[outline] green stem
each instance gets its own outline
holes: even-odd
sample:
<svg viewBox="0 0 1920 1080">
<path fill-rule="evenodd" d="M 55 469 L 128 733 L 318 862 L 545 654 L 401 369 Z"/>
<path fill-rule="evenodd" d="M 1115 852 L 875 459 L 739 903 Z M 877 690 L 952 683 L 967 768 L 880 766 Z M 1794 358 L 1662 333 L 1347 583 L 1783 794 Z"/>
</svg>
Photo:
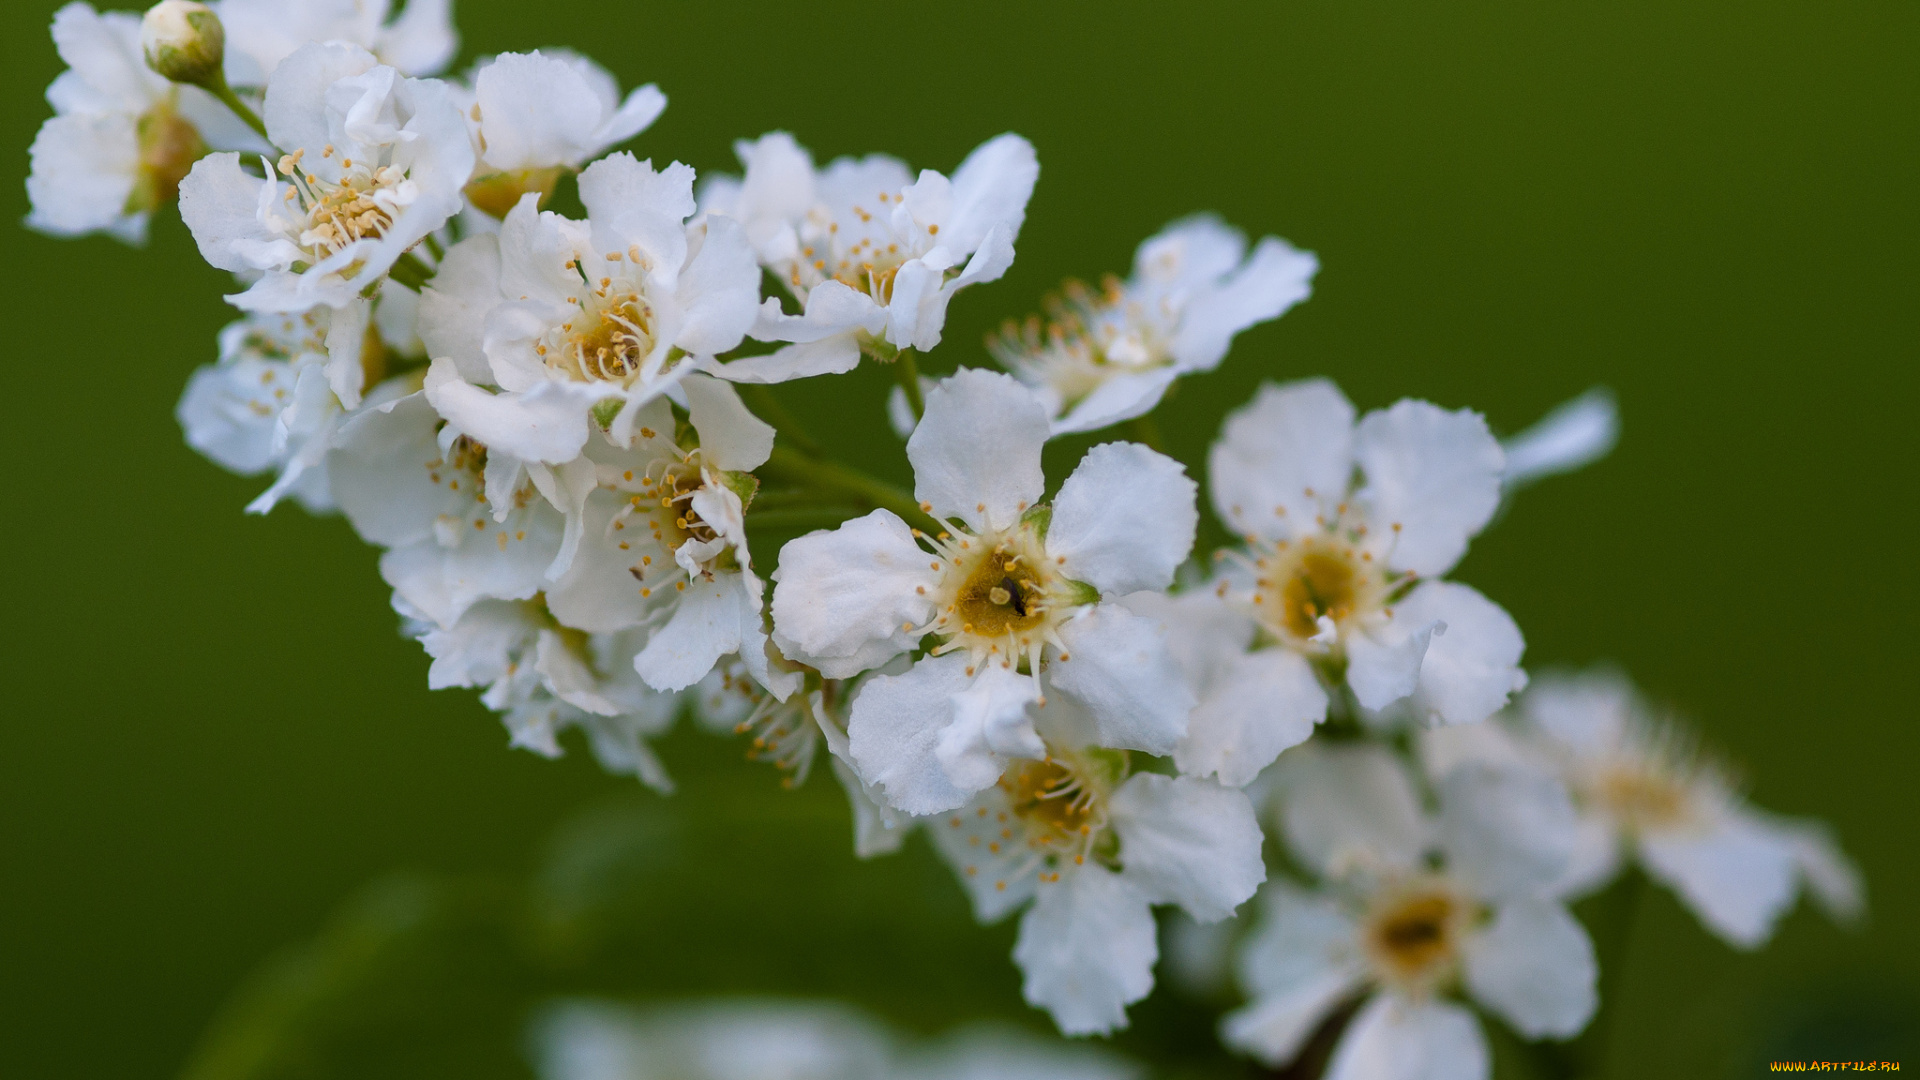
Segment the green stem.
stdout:
<svg viewBox="0 0 1920 1080">
<path fill-rule="evenodd" d="M 273 141 L 269 135 L 261 118 L 232 89 L 227 83 L 223 73 L 216 70 L 206 83 L 198 84 L 219 100 L 271 145 Z"/>
<path fill-rule="evenodd" d="M 433 278 L 435 271 L 429 267 L 413 252 L 407 251 L 400 256 L 389 271 L 389 276 L 398 283 L 416 292 L 420 291 Z"/>
<path fill-rule="evenodd" d="M 761 384 L 736 384 L 752 410 L 777 429 L 779 435 L 784 436 L 797 448 L 809 456 L 820 457 L 823 451 L 805 431 L 796 417 L 777 398 L 768 386 Z"/>
<path fill-rule="evenodd" d="M 940 523 L 921 508 L 909 493 L 893 485 L 841 465 L 815 458 L 790 448 L 776 445 L 763 469 L 770 475 L 783 477 L 823 491 L 852 496 L 864 504 L 893 511 L 913 526 L 932 532 L 941 531 Z"/>
<path fill-rule="evenodd" d="M 908 348 L 900 350 L 894 364 L 895 377 L 902 389 L 916 421 L 923 417 L 925 406 L 919 380 L 917 366 L 912 349 Z"/>
<path fill-rule="evenodd" d="M 1134 440 L 1145 445 L 1156 452 L 1167 453 L 1165 442 L 1159 427 L 1150 415 L 1144 415 L 1127 422 L 1127 430 Z"/>
</svg>

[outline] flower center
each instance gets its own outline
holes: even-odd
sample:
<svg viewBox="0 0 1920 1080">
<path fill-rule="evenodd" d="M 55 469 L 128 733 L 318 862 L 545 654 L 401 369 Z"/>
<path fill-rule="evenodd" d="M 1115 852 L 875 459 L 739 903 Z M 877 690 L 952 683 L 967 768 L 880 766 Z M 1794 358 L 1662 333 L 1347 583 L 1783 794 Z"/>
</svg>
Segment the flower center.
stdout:
<svg viewBox="0 0 1920 1080">
<path fill-rule="evenodd" d="M 1690 813 L 1689 791 L 1682 779 L 1659 770 L 1634 763 L 1610 766 L 1601 772 L 1592 789 L 1597 800 L 1631 828 L 1638 829 L 1673 825 L 1685 819 Z"/>
<path fill-rule="evenodd" d="M 925 627 L 907 629 L 948 639 L 931 651 L 935 656 L 964 647 L 976 664 L 996 655 L 1006 667 L 1025 660 L 1036 671 L 1045 645 L 1064 650 L 1056 630 L 1073 608 L 1098 599 L 1091 589 L 1058 573 L 1033 525 L 1025 521 L 1011 529 L 979 535 L 943 533 L 930 541 L 942 558 L 932 565 L 944 573 L 936 594 L 936 614 Z"/>
<path fill-rule="evenodd" d="M 407 180 L 404 170 L 392 165 L 375 167 L 343 158 L 341 178 L 336 182 L 323 181 L 298 169 L 304 150 L 280 158 L 277 169 L 292 182 L 285 199 L 291 203 L 297 202 L 303 215 L 296 242 L 318 262 L 363 239 L 377 239 L 390 229 L 401 202 L 400 186 Z"/>
<path fill-rule="evenodd" d="M 1462 939 L 1476 913 L 1476 906 L 1439 879 L 1427 879 L 1393 891 L 1373 906 L 1362 925 L 1363 946 L 1382 980 L 1410 990 L 1428 990 L 1452 974 L 1459 957 Z"/>
<path fill-rule="evenodd" d="M 1371 553 L 1336 533 L 1261 545 L 1254 560 L 1257 577 L 1254 604 L 1263 623 L 1278 636 L 1296 643 L 1312 642 L 1330 647 L 1360 616 L 1384 609 L 1394 593 L 1398 578 L 1376 563 Z"/>
<path fill-rule="evenodd" d="M 535 348 L 550 369 L 563 373 L 576 382 L 613 382 L 627 387 L 640 377 L 656 345 L 654 312 L 637 275 L 604 276 L 595 283 L 583 283 L 584 297 L 569 298 L 578 305 L 578 312 L 560 326 L 550 329 Z"/>
<path fill-rule="evenodd" d="M 124 209 L 129 213 L 150 211 L 177 199 L 179 185 L 198 159 L 208 151 L 196 127 L 176 113 L 170 97 L 140 116 L 136 124 L 139 151 L 137 180 Z"/>
<path fill-rule="evenodd" d="M 882 306 L 889 304 L 899 268 L 931 246 L 940 228 L 934 224 L 905 236 L 894 233 L 893 209 L 904 196 L 881 192 L 874 197 L 881 209 L 874 212 L 855 204 L 845 219 L 835 221 L 823 206 L 810 211 L 802 227 L 803 243 L 799 257 L 791 264 L 787 276 L 790 287 L 802 300 L 813 287 L 833 279 L 867 295 Z"/>
<path fill-rule="evenodd" d="M 1146 371 L 1170 363 L 1171 353 L 1163 331 L 1143 303 L 1127 299 L 1123 282 L 1109 274 L 1098 293 L 1080 281 L 1067 281 L 1060 294 L 1046 298 L 1047 317 L 1032 316 L 1023 323 L 1010 320 L 986 344 L 999 363 L 1030 382 L 1048 385 L 1059 394 L 1064 407 L 1070 408 L 1117 374 Z M 1173 315 L 1165 312 L 1164 322 L 1171 323 Z"/>
<path fill-rule="evenodd" d="M 1096 825 L 1104 824 L 1105 808 L 1103 796 L 1071 767 L 1062 761 L 1049 758 L 1041 761 L 1026 760 L 1012 767 L 1000 779 L 1000 785 L 1007 795 L 1011 811 L 1035 831 L 1061 838 L 1078 838 L 1090 835 Z"/>
</svg>

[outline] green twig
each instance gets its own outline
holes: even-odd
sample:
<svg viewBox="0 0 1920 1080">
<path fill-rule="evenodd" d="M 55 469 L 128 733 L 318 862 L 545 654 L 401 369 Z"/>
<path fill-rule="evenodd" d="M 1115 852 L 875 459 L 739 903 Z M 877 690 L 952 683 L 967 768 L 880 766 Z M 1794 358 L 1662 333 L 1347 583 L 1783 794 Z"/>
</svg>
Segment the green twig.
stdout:
<svg viewBox="0 0 1920 1080">
<path fill-rule="evenodd" d="M 769 475 L 806 485 L 820 491 L 848 495 L 869 506 L 891 510 L 912 525 L 927 531 L 937 532 L 942 528 L 937 520 L 921 509 L 911 494 L 893 485 L 841 465 L 812 457 L 791 448 L 776 446 L 762 470 Z"/>
<path fill-rule="evenodd" d="M 227 83 L 223 74 L 217 69 L 207 82 L 198 84 L 224 104 L 237 116 L 272 146 L 273 139 L 269 136 L 262 120 L 246 102 L 237 95 Z"/>
<path fill-rule="evenodd" d="M 906 348 L 900 350 L 894 362 L 895 377 L 902 389 L 916 421 L 924 416 L 925 406 L 918 375 L 917 366 L 912 349 Z"/>
</svg>

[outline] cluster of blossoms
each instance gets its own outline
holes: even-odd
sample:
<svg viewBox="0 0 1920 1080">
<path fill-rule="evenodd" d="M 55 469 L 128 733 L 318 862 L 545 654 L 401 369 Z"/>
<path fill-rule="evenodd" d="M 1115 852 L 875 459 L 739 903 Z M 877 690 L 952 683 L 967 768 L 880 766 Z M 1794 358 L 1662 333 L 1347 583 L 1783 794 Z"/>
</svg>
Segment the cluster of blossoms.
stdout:
<svg viewBox="0 0 1920 1080">
<path fill-rule="evenodd" d="M 986 342 L 999 366 L 922 380 L 914 356 L 939 346 L 950 302 L 1007 272 L 1039 170 L 1033 146 L 1015 134 L 987 140 L 947 175 L 879 155 L 817 163 L 785 132 L 737 144 L 741 175 L 713 177 L 607 150 L 644 130 L 666 105 L 651 85 L 626 94 L 592 61 L 564 53 L 502 54 L 440 79 L 456 44 L 445 3 L 411 0 L 398 20 L 367 0 L 166 0 L 141 19 L 69 3 L 54 19 L 65 72 L 33 154 L 33 227 L 138 240 L 154 210 L 174 198 L 205 259 L 238 280 L 217 361 L 193 374 L 178 411 L 189 443 L 232 471 L 273 477 L 251 511 L 291 497 L 313 512 L 339 511 L 374 546 L 403 622 L 431 656 L 430 686 L 480 688 L 519 746 L 552 756 L 573 727 L 607 768 L 670 787 L 649 741 L 689 711 L 803 781 L 823 745 L 853 808 L 859 853 L 886 854 L 923 828 L 987 922 L 1021 912 L 1015 950 L 1025 997 L 1071 1035 L 1114 1031 L 1155 984 L 1158 906 L 1226 929 L 1247 1001 L 1220 1025 L 1227 1044 L 1272 1065 L 1287 1063 L 1330 1015 L 1347 1019 L 1330 1068 L 1342 1079 L 1419 1077 L 1428 1059 L 1469 1080 L 1488 1073 L 1475 1007 L 1529 1038 L 1571 1038 L 1596 1010 L 1594 949 L 1566 903 L 1607 884 L 1633 858 L 1735 946 L 1759 945 L 1804 884 L 1838 916 L 1860 909 L 1856 875 L 1817 825 L 1769 817 L 1743 804 L 1725 773 L 1611 675 L 1527 680 L 1522 633 L 1503 607 L 1448 574 L 1517 486 L 1604 455 L 1615 434 L 1611 401 L 1589 394 L 1504 444 L 1477 413 L 1407 399 L 1364 416 L 1326 380 L 1270 384 L 1227 419 L 1207 458 L 1207 504 L 1237 540 L 1194 560 L 1201 491 L 1143 421 L 1179 377 L 1219 366 L 1237 335 L 1307 298 L 1318 260 L 1272 236 L 1255 242 L 1209 215 L 1178 220 L 1140 246 L 1130 278 L 1078 285 Z M 826 460 L 765 395 L 764 384 L 844 374 L 866 363 L 898 378 L 892 418 L 915 476 L 910 494 Z M 1056 488 L 1040 466 L 1049 439 L 1121 426 L 1137 440 L 1096 444 Z M 776 568 L 762 575 L 748 539 L 786 529 Z M 579 220 L 543 207 L 565 182 L 585 212 Z M 793 537 L 795 515 L 837 525 Z"/>
</svg>

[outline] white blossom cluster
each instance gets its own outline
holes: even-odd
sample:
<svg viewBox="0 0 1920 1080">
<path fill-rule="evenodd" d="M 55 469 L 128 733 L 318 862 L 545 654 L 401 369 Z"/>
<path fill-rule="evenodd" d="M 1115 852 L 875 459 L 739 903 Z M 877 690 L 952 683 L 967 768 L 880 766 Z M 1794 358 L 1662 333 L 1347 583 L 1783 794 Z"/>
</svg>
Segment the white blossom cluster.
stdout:
<svg viewBox="0 0 1920 1080">
<path fill-rule="evenodd" d="M 1194 562 L 1200 487 L 1141 422 L 1180 377 L 1219 366 L 1237 335 L 1307 298 L 1318 260 L 1272 236 L 1254 242 L 1211 215 L 1178 220 L 1140 246 L 1129 278 L 1077 285 L 987 342 L 999 366 L 922 380 L 913 358 L 937 347 L 954 296 L 1007 272 L 1039 170 L 1033 146 L 1012 133 L 986 141 L 947 175 L 879 155 L 820 164 L 785 132 L 737 143 L 741 175 L 709 177 L 608 149 L 644 131 L 666 105 L 652 85 L 626 93 L 593 61 L 561 52 L 503 53 L 441 78 L 456 48 L 446 3 L 411 0 L 397 20 L 374 0 L 166 0 L 142 18 L 69 3 L 53 22 L 66 71 L 32 152 L 33 227 L 135 240 L 173 197 L 204 258 L 237 279 L 217 361 L 193 374 L 178 410 L 189 444 L 230 470 L 273 477 L 251 511 L 291 497 L 312 511 L 339 510 L 371 545 L 406 626 L 431 655 L 430 686 L 479 688 L 521 747 L 557 756 L 561 731 L 578 727 L 607 768 L 670 786 L 648 742 L 687 710 L 715 729 L 745 731 L 799 783 L 824 745 L 853 806 L 860 854 L 889 853 L 923 827 L 987 922 L 1021 912 L 1015 950 L 1027 997 L 1070 1035 L 1114 1031 L 1155 984 L 1157 906 L 1220 925 L 1257 909 L 1234 962 L 1248 1002 L 1220 1025 L 1227 1044 L 1272 1065 L 1287 1063 L 1330 1015 L 1349 1016 L 1329 1068 L 1341 1080 L 1487 1076 L 1477 1008 L 1531 1039 L 1575 1036 L 1596 1010 L 1595 952 L 1565 904 L 1606 884 L 1630 856 L 1736 946 L 1760 944 L 1804 884 L 1841 916 L 1860 909 L 1856 875 L 1818 827 L 1749 809 L 1723 770 L 1611 675 L 1527 681 L 1522 633 L 1502 606 L 1448 575 L 1516 486 L 1604 455 L 1615 435 L 1611 400 L 1590 394 L 1503 445 L 1479 414 L 1409 399 L 1363 415 L 1327 380 L 1270 384 L 1228 417 L 1206 460 L 1206 504 L 1237 540 Z M 738 388 L 850 372 L 865 362 L 892 368 L 911 494 L 823 458 L 778 410 L 749 408 Z M 1096 444 L 1055 488 L 1040 465 L 1049 439 L 1119 426 L 1140 440 Z M 748 544 L 756 525 L 810 513 L 832 525 L 791 539 L 764 576 Z M 581 219 L 543 208 L 564 183 L 577 193 Z"/>
</svg>

